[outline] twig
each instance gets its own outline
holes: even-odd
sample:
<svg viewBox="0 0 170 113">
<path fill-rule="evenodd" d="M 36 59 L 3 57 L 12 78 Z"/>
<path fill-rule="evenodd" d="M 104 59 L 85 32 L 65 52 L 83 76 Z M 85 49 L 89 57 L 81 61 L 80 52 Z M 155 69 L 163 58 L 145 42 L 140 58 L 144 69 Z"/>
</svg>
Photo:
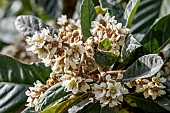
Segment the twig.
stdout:
<svg viewBox="0 0 170 113">
<path fill-rule="evenodd" d="M 80 63 L 78 69 L 78 75 L 81 74 L 82 70 L 82 66 L 85 56 L 85 54 L 82 54 L 81 57 Z"/>
<path fill-rule="evenodd" d="M 110 74 L 115 74 L 119 73 L 123 73 L 127 70 L 117 70 L 113 71 L 108 71 L 105 73 Z"/>
<path fill-rule="evenodd" d="M 97 72 L 99 70 L 96 68 L 94 69 L 90 71 L 89 70 L 89 74 L 91 74 Z"/>
<path fill-rule="evenodd" d="M 102 67 L 96 63 L 92 58 L 91 60 L 93 63 L 97 68 L 99 72 L 102 72 Z"/>
</svg>

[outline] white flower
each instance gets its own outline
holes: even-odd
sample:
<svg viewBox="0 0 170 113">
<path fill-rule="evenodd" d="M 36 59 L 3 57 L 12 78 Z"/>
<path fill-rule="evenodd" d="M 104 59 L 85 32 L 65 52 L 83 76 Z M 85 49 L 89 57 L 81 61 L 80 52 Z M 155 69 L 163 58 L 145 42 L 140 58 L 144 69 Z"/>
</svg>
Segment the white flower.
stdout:
<svg viewBox="0 0 170 113">
<path fill-rule="evenodd" d="M 124 27 L 123 25 L 122 27 L 122 23 L 117 23 L 117 21 L 116 21 L 114 16 L 112 17 L 110 17 L 109 13 L 106 13 L 105 16 L 102 16 L 100 13 L 97 17 L 96 20 L 91 22 L 91 28 L 90 30 L 92 35 L 98 37 L 100 41 L 106 38 L 110 38 L 109 39 L 111 42 L 111 44 L 115 44 L 116 43 L 118 45 L 122 45 L 120 46 L 124 45 L 125 38 L 128 34 L 130 30 L 129 29 Z"/>
<path fill-rule="evenodd" d="M 159 71 L 156 76 L 157 77 L 152 77 L 152 82 L 155 82 L 157 84 L 161 83 L 165 83 L 166 81 L 167 80 L 163 77 L 161 77 L 161 73 Z"/>
<path fill-rule="evenodd" d="M 62 81 L 62 86 L 64 86 L 67 92 L 71 91 L 74 93 L 72 94 L 77 94 L 78 92 L 78 86 L 77 79 L 74 77 L 72 77 L 71 80 L 66 80 Z"/>
<path fill-rule="evenodd" d="M 46 66 L 48 66 L 52 65 L 54 57 L 54 56 L 59 54 L 62 52 L 58 52 L 62 50 L 63 50 L 63 46 L 60 38 L 55 35 L 54 34 L 54 39 L 51 35 L 49 29 L 42 29 L 40 33 L 36 32 L 31 39 L 30 37 L 26 40 L 27 42 L 30 46 L 31 47 L 27 48 L 27 51 L 32 51 L 33 53 L 38 55 L 38 58 L 42 59 Z"/>
<path fill-rule="evenodd" d="M 163 77 L 161 77 L 161 73 L 158 72 L 156 76 L 148 78 L 142 79 L 144 78 L 140 78 L 136 80 L 137 85 L 136 86 L 136 92 L 143 92 L 144 97 L 147 98 L 151 96 L 154 101 L 158 96 L 166 95 L 165 94 L 167 93 L 162 89 L 166 88 L 162 83 L 166 82 L 166 79 Z"/>
<path fill-rule="evenodd" d="M 68 74 L 64 75 L 63 75 L 61 79 L 62 80 L 62 84 L 61 84 L 64 88 L 65 86 L 65 88 L 67 92 L 71 91 L 73 94 L 77 94 L 79 92 L 87 92 L 88 89 L 90 89 L 90 86 L 86 83 L 89 82 L 89 81 L 90 80 L 79 77 L 76 77 L 72 75 L 66 75 Z"/>
<path fill-rule="evenodd" d="M 30 107 L 35 107 L 35 110 L 38 111 L 39 107 L 39 102 L 40 98 L 43 94 L 44 92 L 41 88 L 44 86 L 41 82 L 37 80 L 34 84 L 34 87 L 29 87 L 29 91 L 28 89 L 25 94 L 28 96 L 27 102 L 29 103 L 25 105 L 27 106 Z"/>
<path fill-rule="evenodd" d="M 67 16 L 65 15 L 63 15 L 57 19 L 58 22 L 56 23 L 62 26 L 66 25 L 68 23 Z"/>
<path fill-rule="evenodd" d="M 108 82 L 107 81 L 107 86 L 108 92 L 107 90 L 106 97 L 112 96 L 110 97 L 115 98 L 116 98 L 116 97 L 121 95 L 120 88 L 121 90 L 121 83 L 119 82 L 115 82 L 115 84 Z"/>
<path fill-rule="evenodd" d="M 71 31 L 75 30 L 80 29 L 80 20 L 74 21 L 76 20 L 70 19 L 69 18 L 69 23 L 67 27 L 66 25 L 66 29 L 67 31 Z"/>
<path fill-rule="evenodd" d="M 72 54 L 71 56 L 69 56 L 64 59 L 65 65 L 65 70 L 68 70 L 70 67 L 74 69 L 77 69 L 77 64 L 79 64 L 78 60 L 75 59 L 75 56 L 74 58 Z"/>
<path fill-rule="evenodd" d="M 64 57 L 60 58 L 56 58 L 55 61 L 54 65 L 52 67 L 53 72 L 54 72 L 58 74 L 59 73 L 63 73 L 65 65 L 64 61 Z"/>
<path fill-rule="evenodd" d="M 90 89 L 90 87 L 87 83 L 87 81 L 89 80 L 83 79 L 82 80 L 79 84 L 79 92 L 87 92 L 88 89 Z"/>
<path fill-rule="evenodd" d="M 81 108 L 77 106 L 74 106 L 68 109 L 68 113 L 77 113 L 77 111 Z"/>
<path fill-rule="evenodd" d="M 72 49 L 68 50 L 67 54 L 70 55 L 72 55 L 73 54 L 76 59 L 79 59 L 79 54 L 83 54 L 85 52 L 85 48 L 82 44 L 82 41 L 80 41 L 76 43 L 70 43 L 71 48 Z"/>
<path fill-rule="evenodd" d="M 123 102 L 123 96 L 124 94 L 128 94 L 129 93 L 127 89 L 119 82 L 117 82 L 111 78 L 111 75 L 106 75 L 106 81 L 108 82 L 104 83 L 105 82 L 100 83 L 100 85 L 96 84 L 94 84 L 93 90 L 94 90 L 93 92 L 95 96 L 96 99 L 100 101 L 102 107 L 103 107 L 109 104 L 109 107 L 113 107 L 118 105 L 122 103 L 120 102 Z"/>
<path fill-rule="evenodd" d="M 55 59 L 47 57 L 48 58 L 42 59 L 42 61 L 45 65 L 46 67 L 51 66 L 53 66 L 54 62 L 55 64 Z"/>
<path fill-rule="evenodd" d="M 85 52 L 87 56 L 88 57 L 93 58 L 93 56 L 95 52 L 94 49 L 96 45 L 97 48 L 98 44 L 97 46 L 98 42 L 98 38 L 96 37 L 89 37 L 84 44 L 85 46 L 86 52 Z"/>
<path fill-rule="evenodd" d="M 95 52 L 94 53 L 94 48 L 90 46 L 85 46 L 86 52 L 87 57 L 93 58 L 93 56 Z"/>
<path fill-rule="evenodd" d="M 33 36 L 34 37 L 28 37 L 26 40 L 26 42 L 30 45 L 35 45 L 40 48 L 42 48 L 44 46 L 45 42 L 50 40 L 54 38 L 50 35 L 50 33 L 49 29 L 47 29 L 43 28 L 40 33 L 36 32 L 35 33 Z"/>
</svg>

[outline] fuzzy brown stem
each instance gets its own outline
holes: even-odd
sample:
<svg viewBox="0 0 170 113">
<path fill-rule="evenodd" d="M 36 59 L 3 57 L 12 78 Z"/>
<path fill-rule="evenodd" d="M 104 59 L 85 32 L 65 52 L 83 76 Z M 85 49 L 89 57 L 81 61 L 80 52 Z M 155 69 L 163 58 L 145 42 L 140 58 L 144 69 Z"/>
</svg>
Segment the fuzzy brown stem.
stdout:
<svg viewBox="0 0 170 113">
<path fill-rule="evenodd" d="M 94 69 L 90 71 L 89 70 L 89 74 L 93 74 L 92 73 L 98 72 L 98 69 L 96 68 Z"/>
<path fill-rule="evenodd" d="M 78 74 L 79 76 L 82 72 L 82 66 L 85 56 L 85 54 L 82 54 L 81 57 L 80 63 L 78 69 Z"/>
<path fill-rule="evenodd" d="M 105 73 L 110 74 L 114 74 L 123 73 L 127 70 L 116 70 L 114 71 L 108 71 Z"/>
</svg>

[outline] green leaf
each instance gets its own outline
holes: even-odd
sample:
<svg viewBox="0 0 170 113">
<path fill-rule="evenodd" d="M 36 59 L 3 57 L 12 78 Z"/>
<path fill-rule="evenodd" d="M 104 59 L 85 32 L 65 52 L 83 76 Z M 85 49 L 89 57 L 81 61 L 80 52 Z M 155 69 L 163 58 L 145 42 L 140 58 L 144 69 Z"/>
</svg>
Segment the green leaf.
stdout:
<svg viewBox="0 0 170 113">
<path fill-rule="evenodd" d="M 95 6 L 96 6 L 100 5 L 99 0 L 92 0 L 94 5 Z"/>
<path fill-rule="evenodd" d="M 19 110 L 25 106 L 26 105 L 24 105 L 26 101 L 27 97 L 25 94 L 26 90 L 28 89 L 29 85 L 25 84 L 12 83 L 4 82 L 0 82 L 0 113 L 17 113 L 21 111 Z"/>
<path fill-rule="evenodd" d="M 130 30 L 131 28 L 131 33 L 135 34 L 138 33 L 146 33 L 158 17 L 160 10 L 162 2 L 166 0 L 141 0 L 141 1 L 138 8 L 133 21 Z"/>
<path fill-rule="evenodd" d="M 161 6 L 159 16 L 160 17 L 166 16 L 166 15 L 170 14 L 170 9 L 169 4 L 170 6 L 170 1 L 168 0 L 163 0 Z"/>
<path fill-rule="evenodd" d="M 32 85 L 36 80 L 40 80 L 41 82 L 45 83 L 50 74 L 51 70 L 43 65 L 41 64 L 25 64 L 18 61 L 13 58 L 7 56 L 1 55 L 0 56 L 0 113 L 18 113 L 25 105 L 25 104 L 27 97 L 25 94 L 26 90 L 28 90 L 28 87 Z"/>
<path fill-rule="evenodd" d="M 76 97 L 65 101 L 57 104 L 53 106 L 46 109 L 45 109 L 41 112 L 39 113 L 62 113 L 67 110 L 67 109 L 81 100 L 87 96 L 88 96 L 89 93 L 86 93 L 80 96 L 78 96 Z"/>
<path fill-rule="evenodd" d="M 137 52 L 142 45 L 136 40 L 136 36 L 135 36 L 131 34 L 125 39 L 125 46 L 124 44 L 121 50 L 121 62 L 117 67 L 116 65 L 117 69 L 123 69 L 123 70 L 125 69 L 130 65 L 138 58 L 141 56 L 138 57 L 139 54 L 140 56 L 139 52 Z"/>
<path fill-rule="evenodd" d="M 120 54 L 119 53 L 115 54 L 111 52 L 99 52 L 94 54 L 94 58 L 96 62 L 97 63 L 103 66 L 110 66 L 116 62 Z"/>
<path fill-rule="evenodd" d="M 111 16 L 115 16 L 115 18 L 118 22 L 123 23 L 124 26 L 125 21 L 123 17 L 124 13 L 124 11 L 121 6 L 119 2 L 115 1 L 101 0 L 99 1 L 101 6 L 103 7 L 101 8 L 107 9 L 109 13 Z"/>
<path fill-rule="evenodd" d="M 90 29 L 91 25 L 91 21 L 95 19 L 97 15 L 95 9 L 94 5 L 92 1 L 93 0 L 83 0 L 81 7 L 80 13 L 81 13 L 80 19 L 81 21 L 82 30 L 85 40 L 90 36 L 91 36 Z"/>
<path fill-rule="evenodd" d="M 87 108 L 85 107 L 87 107 L 92 103 L 94 103 L 88 99 L 90 98 L 85 98 L 85 99 L 81 101 L 74 105 L 75 106 L 77 106 L 76 113 L 82 113 L 83 110 Z M 69 110 L 68 109 L 68 111 L 69 111 Z"/>
<path fill-rule="evenodd" d="M 94 103 L 87 107 L 88 108 L 83 109 L 77 113 L 116 113 L 114 109 L 115 108 L 108 107 L 110 106 L 102 107 L 101 106 L 99 102 L 95 103 Z"/>
<path fill-rule="evenodd" d="M 99 45 L 99 49 L 106 50 L 104 51 L 109 51 L 111 48 L 111 44 L 109 38 L 106 38 L 100 42 Z"/>
<path fill-rule="evenodd" d="M 45 11 L 51 18 L 55 19 L 57 17 L 57 13 L 59 16 L 58 11 L 61 10 L 59 6 L 59 1 L 55 0 L 49 0 L 51 1 L 47 0 L 38 0 L 39 4 L 41 4 L 43 7 Z"/>
<path fill-rule="evenodd" d="M 34 110 L 36 109 L 32 107 L 28 107 L 21 112 L 22 113 L 39 113 L 39 112 Z"/>
<path fill-rule="evenodd" d="M 170 14 L 168 15 L 164 17 L 163 17 L 156 22 L 150 29 L 146 34 L 141 42 L 142 46 L 143 44 L 143 49 L 145 54 L 151 53 L 155 53 L 159 51 L 165 47 L 169 42 L 170 44 Z"/>
<path fill-rule="evenodd" d="M 167 47 L 166 45 L 162 51 L 161 51 L 163 54 L 164 58 L 168 60 L 170 57 L 170 42 L 168 45 L 167 43 Z"/>
<path fill-rule="evenodd" d="M 137 105 L 137 106 L 145 111 L 157 113 L 155 112 L 162 112 L 166 111 L 166 110 L 157 104 L 152 100 L 147 99 L 143 99 L 143 98 L 132 95 L 128 95 L 128 97 L 132 99 Z"/>
<path fill-rule="evenodd" d="M 128 4 L 125 10 L 124 15 L 125 20 L 127 20 L 126 23 L 126 27 L 130 28 L 131 25 L 133 20 L 138 7 L 140 2 L 140 0 L 130 0 L 128 3 Z"/>
<path fill-rule="evenodd" d="M 97 15 L 101 14 L 105 14 L 106 12 L 107 11 L 101 8 L 103 7 L 99 6 L 96 6 L 95 8 Z"/>
<path fill-rule="evenodd" d="M 170 111 L 170 97 L 163 96 L 161 97 L 160 97 L 154 101 L 156 103 L 167 110 Z"/>
<path fill-rule="evenodd" d="M 132 61 L 135 52 L 137 48 L 141 47 L 142 45 L 136 40 L 132 34 L 131 34 L 126 38 L 125 42 L 125 46 L 124 44 L 121 51 L 121 59 L 123 63 L 128 63 L 131 59 Z"/>
<path fill-rule="evenodd" d="M 10 82 L 24 84 L 32 85 L 36 80 L 40 80 L 43 83 L 45 83 L 50 74 L 51 70 L 48 68 L 44 66 L 45 65 L 41 63 L 25 64 L 20 62 L 15 59 L 4 55 L 0 55 L 0 82 Z"/>
<path fill-rule="evenodd" d="M 137 105 L 130 96 L 126 96 L 125 98 L 124 96 L 124 101 L 126 101 L 129 105 L 133 107 L 137 107 Z"/>
<path fill-rule="evenodd" d="M 56 84 L 49 88 L 43 95 L 40 99 L 40 105 L 39 103 L 41 112 L 43 110 L 48 106 L 54 102 L 59 100 L 61 98 L 67 95 L 68 93 L 69 92 L 65 92 L 63 86 L 62 88 L 60 83 L 59 83 L 57 84 Z"/>
<path fill-rule="evenodd" d="M 166 87 L 165 92 L 166 90 L 166 95 L 164 95 L 160 97 L 159 97 L 155 100 L 153 101 L 156 103 L 167 110 L 170 111 L 170 82 L 168 82 L 170 81 L 166 82 Z"/>
<path fill-rule="evenodd" d="M 43 27 L 44 28 L 47 28 L 47 26 L 53 36 L 55 34 L 57 33 L 56 29 L 49 26 L 43 23 L 42 20 L 34 16 L 28 15 L 24 15 L 26 16 L 18 16 L 15 21 L 15 26 L 18 31 L 19 32 L 23 34 L 21 35 L 28 36 L 32 36 L 34 35 L 36 31 L 41 31 Z"/>
<path fill-rule="evenodd" d="M 141 57 L 137 60 L 129 67 L 126 70 L 126 71 L 123 76 L 123 81 L 129 81 L 133 80 L 137 78 L 141 78 L 150 77 L 156 74 L 161 68 L 164 63 L 160 56 L 158 56 L 155 54 L 148 54 L 150 55 L 145 55 Z"/>
</svg>

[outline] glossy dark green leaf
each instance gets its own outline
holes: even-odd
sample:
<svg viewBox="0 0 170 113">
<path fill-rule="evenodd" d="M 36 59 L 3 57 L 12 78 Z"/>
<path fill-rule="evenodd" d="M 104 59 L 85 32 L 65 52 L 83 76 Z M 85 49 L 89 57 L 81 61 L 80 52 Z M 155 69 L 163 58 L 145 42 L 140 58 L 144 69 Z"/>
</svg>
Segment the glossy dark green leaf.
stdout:
<svg viewBox="0 0 170 113">
<path fill-rule="evenodd" d="M 33 107 L 28 107 L 24 109 L 21 113 L 39 113 L 39 111 L 35 111 L 35 108 Z"/>
<path fill-rule="evenodd" d="M 0 113 L 17 113 L 21 112 L 22 108 L 24 108 L 26 100 L 27 100 L 27 96 L 25 95 L 25 91 L 28 89 L 29 85 L 25 84 L 12 83 L 4 82 L 0 82 Z"/>
<path fill-rule="evenodd" d="M 101 4 L 102 8 L 107 9 L 109 13 L 111 16 L 115 16 L 115 18 L 118 22 L 123 23 L 124 26 L 125 22 L 123 15 L 124 15 L 124 11 L 121 6 L 119 2 L 114 1 L 100 0 L 100 6 Z"/>
<path fill-rule="evenodd" d="M 107 38 L 106 38 L 100 42 L 99 45 L 99 49 L 106 50 L 104 51 L 109 51 L 111 48 L 111 43 L 109 39 Z"/>
<path fill-rule="evenodd" d="M 111 52 L 99 52 L 94 54 L 94 58 L 96 62 L 97 63 L 103 66 L 110 66 L 114 64 L 117 60 L 120 54 L 119 53 L 115 54 L 114 54 Z"/>
<path fill-rule="evenodd" d="M 81 7 L 80 14 L 82 15 L 80 17 L 82 30 L 85 40 L 90 36 L 91 36 L 90 29 L 91 25 L 91 21 L 95 19 L 97 15 L 95 9 L 94 5 L 92 1 L 93 0 L 83 0 Z"/>
<path fill-rule="evenodd" d="M 25 94 L 26 90 L 28 90 L 28 87 L 32 85 L 36 80 L 40 80 L 41 82 L 45 83 L 50 74 L 51 70 L 40 63 L 41 64 L 25 64 L 20 62 L 13 58 L 7 56 L 1 55 L 0 56 L 0 113 L 19 113 L 24 108 L 26 101 L 27 97 Z"/>
<path fill-rule="evenodd" d="M 165 92 L 166 90 L 166 95 L 164 95 L 160 97 L 159 97 L 155 100 L 153 101 L 165 109 L 169 111 L 170 111 L 170 82 L 169 81 L 165 83 L 167 84 L 165 85 L 166 87 Z"/>
<path fill-rule="evenodd" d="M 160 17 L 166 16 L 166 15 L 170 14 L 170 9 L 169 4 L 170 6 L 170 1 L 168 0 L 163 0 L 161 6 L 159 16 Z"/>
<path fill-rule="evenodd" d="M 130 34 L 125 40 L 125 46 L 124 44 L 121 50 L 121 62 L 117 67 L 117 69 L 125 69 L 134 62 L 138 54 L 139 55 L 138 51 L 137 53 L 138 48 L 140 48 L 142 46 L 136 39 L 134 35 Z"/>
<path fill-rule="evenodd" d="M 137 106 L 145 111 L 156 113 L 157 112 L 162 112 L 166 111 L 166 110 L 157 104 L 153 102 L 155 101 L 147 99 L 146 99 L 132 95 L 128 95 L 128 97 L 132 99 L 136 104 Z"/>
<path fill-rule="evenodd" d="M 121 52 L 121 56 L 122 62 L 128 62 L 128 61 L 133 59 L 133 55 L 134 55 L 136 49 L 142 46 L 134 37 L 131 33 L 126 39 L 125 42 L 125 44 L 122 48 Z"/>
<path fill-rule="evenodd" d="M 163 54 L 164 58 L 168 60 L 170 57 L 170 42 L 168 45 L 167 43 L 167 47 L 166 45 L 162 51 L 161 51 Z"/>
<path fill-rule="evenodd" d="M 129 81 L 133 80 L 137 78 L 141 78 L 150 77 L 156 74 L 161 68 L 164 63 L 161 57 L 156 55 L 157 54 L 148 54 L 150 55 L 145 55 L 141 57 L 137 60 L 129 67 L 125 70 L 127 71 L 123 74 L 123 81 Z"/>
<path fill-rule="evenodd" d="M 40 109 L 41 111 L 45 109 L 46 107 L 55 102 L 61 98 L 67 95 L 68 93 L 69 92 L 65 92 L 63 86 L 62 88 L 60 83 L 59 83 L 57 84 L 56 84 L 48 89 L 43 95 L 40 99 Z"/>
<path fill-rule="evenodd" d="M 124 17 L 126 21 L 126 27 L 130 28 L 131 25 L 133 20 L 138 7 L 140 2 L 140 0 L 131 0 L 127 3 L 129 4 L 127 5 L 124 13 Z"/>
<path fill-rule="evenodd" d="M 47 28 L 47 26 L 53 36 L 55 34 L 57 33 L 56 29 L 49 26 L 43 23 L 42 20 L 34 16 L 28 15 L 24 15 L 22 16 L 18 16 L 15 21 L 15 26 L 18 31 L 19 32 L 23 34 L 21 35 L 28 36 L 33 36 L 36 31 L 41 31 L 42 29 L 43 28 Z"/>
<path fill-rule="evenodd" d="M 20 62 L 15 59 L 4 55 L 0 55 L 0 82 L 9 82 L 16 83 L 27 84 L 32 85 L 36 80 L 40 80 L 41 82 L 45 83 L 50 74 L 51 70 L 48 68 L 44 66 L 45 65 L 41 63 L 25 64 Z"/>
<path fill-rule="evenodd" d="M 170 44 L 170 14 L 168 15 L 164 17 L 163 17 L 156 22 L 145 35 L 142 41 L 141 40 L 141 44 L 143 45 L 143 50 L 145 54 L 151 53 L 155 53 L 159 51 L 165 47 L 169 42 Z"/>
<path fill-rule="evenodd" d="M 47 0 L 38 0 L 39 4 L 41 4 L 43 7 L 45 11 L 51 18 L 55 19 L 57 16 L 57 14 L 60 15 L 58 14 L 61 9 L 60 10 L 59 1 L 57 0 L 49 0 L 51 1 Z"/>
<path fill-rule="evenodd" d="M 154 101 L 156 103 L 167 110 L 170 111 L 170 97 L 163 96 L 161 97 L 160 97 Z"/>
<path fill-rule="evenodd" d="M 87 108 L 83 109 L 77 113 L 116 113 L 116 110 L 115 112 L 114 108 L 108 107 L 110 106 L 102 107 L 101 106 L 99 102 L 95 103 L 94 103 L 88 106 Z"/>
<path fill-rule="evenodd" d="M 131 28 L 131 33 L 135 34 L 138 33 L 146 33 L 149 29 L 151 26 L 155 21 L 158 17 L 160 11 L 161 5 L 164 0 L 141 0 L 141 1 L 138 8 L 133 21 L 130 30 Z"/>
<path fill-rule="evenodd" d="M 76 97 L 65 101 L 54 105 L 46 109 L 45 109 L 41 112 L 39 113 L 62 113 L 67 110 L 67 109 L 80 101 L 87 96 L 88 96 L 88 93 L 86 93 L 80 96 L 78 96 Z"/>
</svg>

